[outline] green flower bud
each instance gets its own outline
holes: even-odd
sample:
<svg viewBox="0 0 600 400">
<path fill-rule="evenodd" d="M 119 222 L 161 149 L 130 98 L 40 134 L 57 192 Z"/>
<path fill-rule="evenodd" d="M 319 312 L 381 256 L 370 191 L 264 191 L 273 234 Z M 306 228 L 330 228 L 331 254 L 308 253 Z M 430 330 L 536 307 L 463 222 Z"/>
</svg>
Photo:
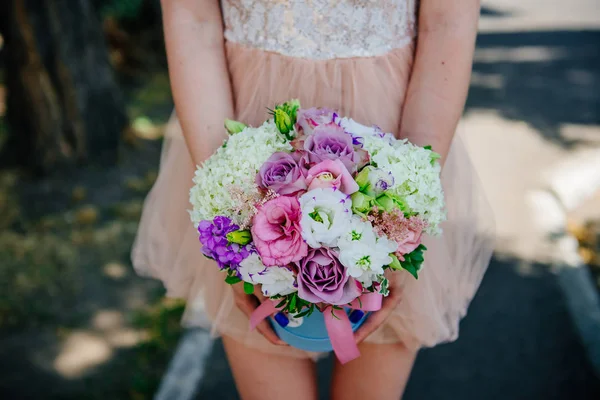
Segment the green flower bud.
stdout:
<svg viewBox="0 0 600 400">
<path fill-rule="evenodd" d="M 245 245 L 249 243 L 252 239 L 251 234 L 249 230 L 239 230 L 231 232 L 230 232 L 226 234 L 227 240 L 231 243 L 235 243 L 241 245 Z"/>
<path fill-rule="evenodd" d="M 388 265 L 390 269 L 394 270 L 395 271 L 403 269 L 401 265 L 399 260 L 398 260 L 397 256 L 392 253 L 390 256 L 391 257 L 393 261 Z"/>
<path fill-rule="evenodd" d="M 355 180 L 358 185 L 361 192 L 365 192 L 367 190 L 370 183 L 369 180 L 369 172 L 372 168 L 368 166 L 364 168 L 356 175 Z"/>
<path fill-rule="evenodd" d="M 230 135 L 231 135 L 242 132 L 246 127 L 246 125 L 240 122 L 228 119 L 225 119 L 225 123 L 224 124 L 225 128 Z"/>
<path fill-rule="evenodd" d="M 377 206 L 388 212 L 390 212 L 397 208 L 406 214 L 408 208 L 404 201 L 398 196 L 394 194 L 389 191 L 383 192 L 383 194 L 376 198 L 375 203 Z"/>
<path fill-rule="evenodd" d="M 386 193 L 384 193 L 375 200 L 375 205 L 387 212 L 390 212 L 394 210 L 397 206 L 393 198 L 391 197 Z"/>
<path fill-rule="evenodd" d="M 356 192 L 351 195 L 352 204 L 352 208 L 353 212 L 360 215 L 364 215 L 368 214 L 371 210 L 374 202 L 374 198 L 370 196 L 364 194 L 360 192 Z"/>
<path fill-rule="evenodd" d="M 290 116 L 284 109 L 277 107 L 274 111 L 274 120 L 277 127 L 280 132 L 284 135 L 289 138 L 288 136 L 289 132 L 293 130 L 294 124 Z"/>
</svg>

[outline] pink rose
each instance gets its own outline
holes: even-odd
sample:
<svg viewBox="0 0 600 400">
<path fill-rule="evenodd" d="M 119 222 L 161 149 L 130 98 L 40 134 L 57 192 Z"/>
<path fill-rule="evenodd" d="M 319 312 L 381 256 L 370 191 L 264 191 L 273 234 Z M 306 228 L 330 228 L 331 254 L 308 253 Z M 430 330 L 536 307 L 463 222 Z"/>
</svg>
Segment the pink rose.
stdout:
<svg viewBox="0 0 600 400">
<path fill-rule="evenodd" d="M 315 127 L 317 126 L 334 122 L 334 118 L 335 114 L 334 111 L 326 108 L 310 108 L 308 109 L 302 109 L 298 110 L 297 117 L 297 130 L 301 133 L 308 135 L 312 133 Z"/>
<path fill-rule="evenodd" d="M 408 254 L 415 250 L 421 243 L 423 231 L 425 226 L 424 222 L 417 217 L 411 217 L 410 219 L 406 219 L 406 224 L 403 228 L 403 232 L 402 239 L 395 241 L 398 243 L 398 247 L 395 253 L 400 261 L 404 261 L 403 255 Z"/>
<path fill-rule="evenodd" d="M 294 197 L 281 196 L 268 201 L 262 205 L 254 217 L 251 231 L 254 244 L 265 266 L 283 266 L 301 259 L 307 255 L 308 247 L 301 235 L 301 229 L 300 222 L 301 212 L 299 200 Z"/>
<path fill-rule="evenodd" d="M 331 188 L 338 189 L 343 193 L 349 195 L 359 190 L 359 186 L 354 180 L 343 163 L 339 159 L 333 160 L 323 160 L 309 169 L 306 178 L 306 182 L 309 191 L 318 188 Z"/>
</svg>

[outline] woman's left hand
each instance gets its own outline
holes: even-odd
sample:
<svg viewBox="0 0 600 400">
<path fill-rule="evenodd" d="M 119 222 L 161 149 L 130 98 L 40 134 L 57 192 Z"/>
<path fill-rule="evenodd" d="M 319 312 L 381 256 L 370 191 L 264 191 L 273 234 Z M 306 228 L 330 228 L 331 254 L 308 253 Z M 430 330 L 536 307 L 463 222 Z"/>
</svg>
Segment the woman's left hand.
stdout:
<svg viewBox="0 0 600 400">
<path fill-rule="evenodd" d="M 354 335 L 356 343 L 360 343 L 378 328 L 382 325 L 382 324 L 391 314 L 401 301 L 401 290 L 398 284 L 393 284 L 398 281 L 398 274 L 400 271 L 395 272 L 392 272 L 388 278 L 390 282 L 390 292 L 388 296 L 383 298 L 382 307 L 379 311 L 373 312 L 371 314 L 366 320 L 360 328 L 356 331 Z"/>
</svg>

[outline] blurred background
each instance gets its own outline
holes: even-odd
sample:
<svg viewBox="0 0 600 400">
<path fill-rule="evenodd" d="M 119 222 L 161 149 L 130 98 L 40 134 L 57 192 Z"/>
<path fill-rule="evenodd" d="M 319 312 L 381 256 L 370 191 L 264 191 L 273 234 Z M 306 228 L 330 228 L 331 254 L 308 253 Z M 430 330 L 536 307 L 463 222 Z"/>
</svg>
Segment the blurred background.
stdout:
<svg viewBox="0 0 600 400">
<path fill-rule="evenodd" d="M 157 175 L 162 135 L 173 107 L 168 80 L 158 0 L 3 0 L 0 4 L 0 399 L 152 399 L 238 399 L 221 345 L 199 329 L 184 331 L 179 324 L 184 304 L 165 298 L 160 283 L 136 277 L 128 258 L 144 199 Z M 420 352 L 404 398 L 410 399 L 600 399 L 600 83 L 600 4 L 595 0 L 487 0 L 483 7 L 469 99 L 460 127 L 497 218 L 498 245 L 489 270 L 464 322 L 459 341 Z M 326 400 L 329 358 L 319 363 L 322 398 Z"/>
</svg>

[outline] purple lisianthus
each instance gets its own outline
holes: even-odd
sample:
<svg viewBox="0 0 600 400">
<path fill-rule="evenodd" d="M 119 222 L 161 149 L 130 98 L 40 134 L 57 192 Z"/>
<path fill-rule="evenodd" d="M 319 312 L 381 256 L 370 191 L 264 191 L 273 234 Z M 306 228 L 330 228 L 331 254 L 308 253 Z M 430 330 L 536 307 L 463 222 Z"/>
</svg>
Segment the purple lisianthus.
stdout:
<svg viewBox="0 0 600 400">
<path fill-rule="evenodd" d="M 212 221 L 204 220 L 199 222 L 198 229 L 200 242 L 202 245 L 202 251 L 204 255 L 215 260 L 221 269 L 229 268 L 235 270 L 244 259 L 250 255 L 253 249 L 253 245 L 241 245 L 234 243 L 230 243 L 226 237 L 228 233 L 239 230 L 239 226 L 232 223 L 231 219 L 223 216 L 217 216 Z"/>
<path fill-rule="evenodd" d="M 318 303 L 323 302 L 335 305 L 344 305 L 356 299 L 361 293 L 360 287 L 355 280 L 348 275 L 345 267 L 339 261 L 336 253 L 328 248 L 322 247 L 315 249 L 310 249 L 306 257 L 295 263 L 298 268 L 298 294 L 300 298 L 313 303 Z"/>
<path fill-rule="evenodd" d="M 326 108 L 310 108 L 308 109 L 300 109 L 297 114 L 297 122 L 296 124 L 298 132 L 307 135 L 312 134 L 314 129 L 318 126 L 328 124 L 334 122 L 335 114 L 333 110 Z"/>
<path fill-rule="evenodd" d="M 296 151 L 292 153 L 280 152 L 274 153 L 261 167 L 259 172 L 256 177 L 256 184 L 260 187 L 266 189 L 270 189 L 281 195 L 291 195 L 296 194 L 301 191 L 306 190 L 307 186 L 305 180 L 307 170 L 306 161 L 302 158 L 302 154 Z"/>
<path fill-rule="evenodd" d="M 309 160 L 312 164 L 320 162 L 328 159 L 331 160 L 339 159 L 348 170 L 352 174 L 356 172 L 358 167 L 364 165 L 368 159 L 368 153 L 362 149 L 355 149 L 352 136 L 346 133 L 343 128 L 335 124 L 331 123 L 326 125 L 320 125 L 314 129 L 313 134 L 306 136 L 303 145 L 304 150 L 307 154 Z"/>
</svg>

